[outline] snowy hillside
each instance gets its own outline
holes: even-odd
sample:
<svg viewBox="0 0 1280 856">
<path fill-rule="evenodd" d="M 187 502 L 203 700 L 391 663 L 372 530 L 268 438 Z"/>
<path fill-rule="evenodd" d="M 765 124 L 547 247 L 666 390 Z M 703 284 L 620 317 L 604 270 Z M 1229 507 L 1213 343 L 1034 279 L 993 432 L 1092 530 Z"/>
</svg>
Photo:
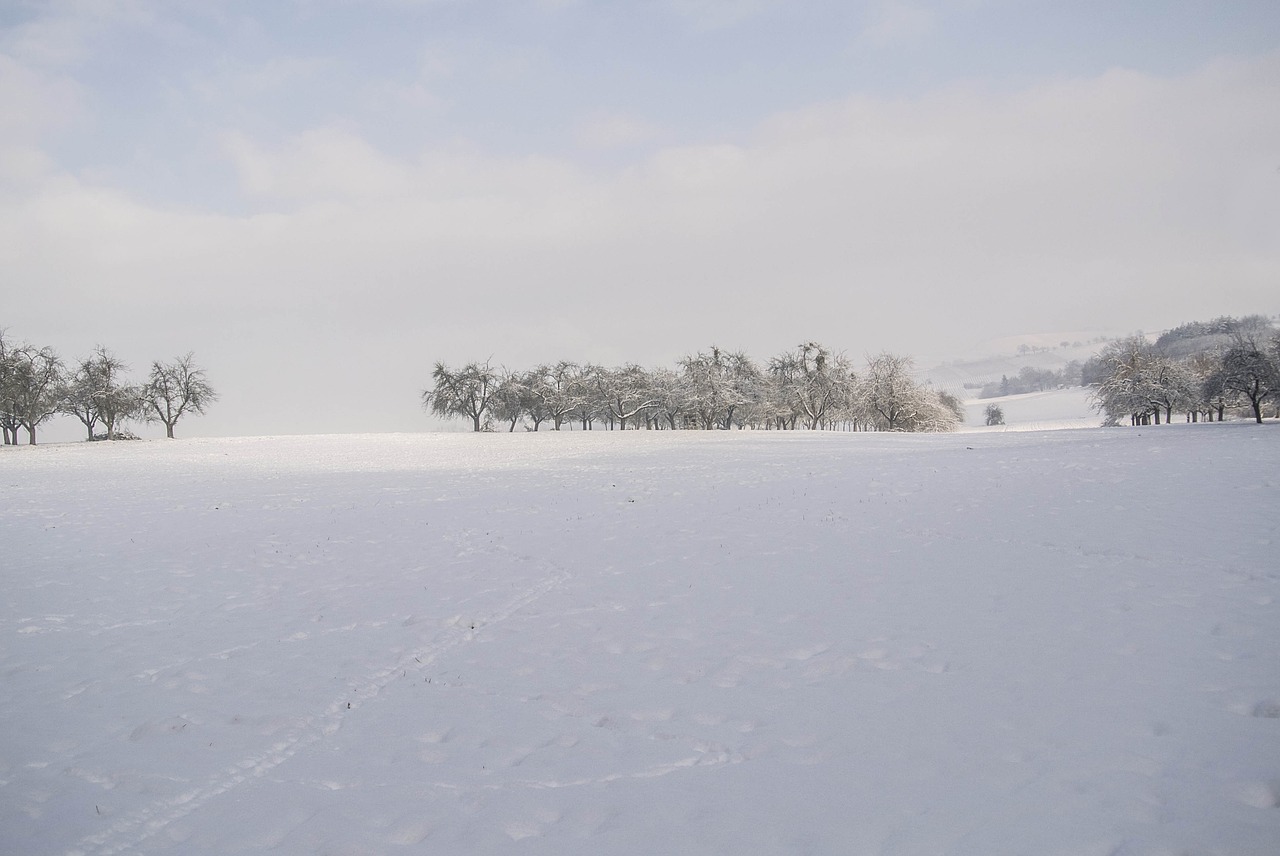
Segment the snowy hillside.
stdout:
<svg viewBox="0 0 1280 856">
<path fill-rule="evenodd" d="M 985 384 L 999 381 L 1002 376 L 1015 377 L 1026 367 L 1044 370 L 1061 371 L 1070 361 L 1085 362 L 1102 350 L 1105 339 L 1099 335 L 1075 334 L 1056 334 L 1046 337 L 1025 336 L 996 340 L 976 349 L 977 355 L 925 367 L 919 373 L 920 377 L 941 388 L 960 390 L 967 384 Z M 1076 340 L 1054 344 L 1050 341 L 1060 335 L 1076 335 Z M 1018 346 L 1024 346 L 1031 349 L 1021 353 Z"/>
<path fill-rule="evenodd" d="M 986 431 L 1020 431 L 1099 427 L 1103 419 L 1092 407 L 1091 390 L 1082 386 L 984 399 L 968 399 L 964 402 L 966 414 L 964 425 L 966 429 Z M 985 427 L 985 409 L 993 404 L 1001 408 L 1005 421 L 1005 425 Z"/>
<path fill-rule="evenodd" d="M 0 450 L 4 604 L 0 606 L 0 852 L 15 854 L 735 854 L 1275 854 L 1280 837 L 1280 428 L 1230 424 L 1143 429 L 917 435 L 669 432 L 267 438 L 54 446 Z"/>
</svg>

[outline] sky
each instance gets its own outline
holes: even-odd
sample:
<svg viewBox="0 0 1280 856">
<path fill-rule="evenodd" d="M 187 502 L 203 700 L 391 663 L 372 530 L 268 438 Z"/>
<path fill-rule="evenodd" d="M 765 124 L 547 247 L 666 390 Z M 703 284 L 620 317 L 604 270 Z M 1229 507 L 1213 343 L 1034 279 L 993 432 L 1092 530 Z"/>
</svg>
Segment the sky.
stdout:
<svg viewBox="0 0 1280 856">
<path fill-rule="evenodd" d="M 419 405 L 433 363 L 485 360 L 515 369 L 555 360 L 660 366 L 716 344 L 763 360 L 816 339 L 855 359 L 887 349 L 923 363 L 978 355 L 989 341 L 1015 335 L 1154 330 L 1223 314 L 1280 313 L 1280 5 L 1273 2 L 1159 2 L 719 0 L 283 0 L 267 3 L 226 0 L 10 0 L 0 4 L 0 323 L 10 340 L 53 346 L 70 362 L 103 344 L 143 374 L 151 362 L 193 352 L 222 396 L 206 416 L 179 424 L 180 436 L 426 430 L 433 425 Z"/>
</svg>

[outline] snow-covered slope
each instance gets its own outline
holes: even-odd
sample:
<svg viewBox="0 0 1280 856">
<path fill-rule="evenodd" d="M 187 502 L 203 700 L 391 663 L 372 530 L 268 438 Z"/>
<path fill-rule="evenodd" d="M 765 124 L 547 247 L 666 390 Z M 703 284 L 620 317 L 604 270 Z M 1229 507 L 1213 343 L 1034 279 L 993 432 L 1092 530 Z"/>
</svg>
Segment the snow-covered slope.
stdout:
<svg viewBox="0 0 1280 856">
<path fill-rule="evenodd" d="M 1280 841 L 1280 483 L 1280 434 L 1272 424 L 946 435 L 626 433 L 325 437 L 101 444 L 2 450 L 0 464 L 4 602 L 0 606 L 0 853 L 105 853 L 938 854 L 1274 854 Z"/>
<path fill-rule="evenodd" d="M 1101 426 L 1102 416 L 1092 409 L 1091 390 L 1083 387 L 1068 388 L 983 399 L 969 399 L 964 402 L 966 411 L 965 428 L 983 431 L 1027 431 L 1093 427 Z M 985 422 L 985 409 L 993 404 L 1001 408 L 1004 418 L 1004 425 L 986 427 Z"/>
</svg>

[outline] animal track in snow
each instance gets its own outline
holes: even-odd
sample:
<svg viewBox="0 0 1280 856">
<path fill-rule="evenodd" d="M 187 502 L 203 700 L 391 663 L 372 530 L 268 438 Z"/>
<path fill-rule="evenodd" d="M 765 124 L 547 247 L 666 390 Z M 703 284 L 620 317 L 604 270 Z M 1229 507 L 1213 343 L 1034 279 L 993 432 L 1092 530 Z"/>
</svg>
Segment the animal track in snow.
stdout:
<svg viewBox="0 0 1280 856">
<path fill-rule="evenodd" d="M 247 780 L 262 776 L 284 763 L 303 749 L 339 731 L 346 715 L 403 675 L 411 664 L 417 673 L 463 643 L 472 641 L 483 628 L 499 624 L 567 581 L 571 577 L 567 571 L 547 563 L 540 563 L 548 573 L 487 614 L 470 622 L 454 622 L 447 625 L 443 635 L 418 649 L 405 652 L 384 668 L 366 675 L 359 685 L 349 686 L 320 713 L 306 717 L 302 723 L 268 748 L 234 763 L 200 787 L 157 801 L 130 814 L 104 830 L 84 838 L 67 852 L 67 856 L 109 856 L 130 851 L 211 800 L 233 789 Z M 493 545 L 490 550 L 509 553 L 504 547 Z M 145 726 L 142 731 L 149 735 L 152 729 Z M 523 561 L 531 561 L 526 557 L 515 557 Z M 148 676 L 154 681 L 157 671 Z"/>
</svg>

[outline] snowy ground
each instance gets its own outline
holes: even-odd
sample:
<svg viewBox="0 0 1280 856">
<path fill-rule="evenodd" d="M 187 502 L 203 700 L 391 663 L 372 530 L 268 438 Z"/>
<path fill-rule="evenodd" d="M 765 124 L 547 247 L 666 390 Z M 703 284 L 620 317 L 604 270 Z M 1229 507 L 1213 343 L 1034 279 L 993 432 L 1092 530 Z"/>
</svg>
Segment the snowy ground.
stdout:
<svg viewBox="0 0 1280 856">
<path fill-rule="evenodd" d="M 1280 845 L 1280 427 L 1230 424 L 943 435 L 626 433 L 354 436 L 68 445 L 0 450 L 3 603 L 0 607 L 0 854 L 353 854 L 1073 854 L 1277 854 Z"/>
<path fill-rule="evenodd" d="M 1092 409 L 1091 391 L 1088 387 L 1072 387 L 1060 389 L 983 399 L 969 399 L 964 402 L 966 414 L 965 428 L 978 428 L 989 431 L 1034 431 L 1100 427 L 1104 417 Z M 992 404 L 1000 406 L 1006 424 L 987 427 L 985 423 L 985 409 Z"/>
</svg>

